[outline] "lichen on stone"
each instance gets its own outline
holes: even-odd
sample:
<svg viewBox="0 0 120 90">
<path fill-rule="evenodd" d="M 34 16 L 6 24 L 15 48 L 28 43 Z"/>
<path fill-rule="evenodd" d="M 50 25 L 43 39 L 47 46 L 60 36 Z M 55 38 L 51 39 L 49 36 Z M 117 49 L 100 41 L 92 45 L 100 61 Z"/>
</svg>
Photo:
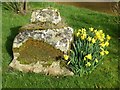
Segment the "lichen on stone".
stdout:
<svg viewBox="0 0 120 90">
<path fill-rule="evenodd" d="M 74 30 L 70 27 L 63 27 L 65 28 L 55 29 L 50 29 L 39 31 L 41 30 L 34 30 L 28 31 L 30 30 L 25 30 L 24 32 L 20 32 L 16 37 L 14 40 L 13 47 L 14 48 L 19 48 L 24 43 L 29 39 L 27 38 L 32 38 L 36 40 L 43 40 L 43 41 L 48 43 L 53 46 L 57 49 L 60 49 L 62 52 L 67 53 L 68 49 L 69 51 L 70 43 L 73 39 L 72 35 L 73 31 Z"/>
<path fill-rule="evenodd" d="M 59 23 L 61 21 L 61 17 L 60 14 L 57 9 L 56 9 L 49 7 L 50 8 L 41 9 L 33 11 L 31 17 L 31 21 L 32 23 L 41 22 L 47 22 L 55 24 Z"/>
</svg>

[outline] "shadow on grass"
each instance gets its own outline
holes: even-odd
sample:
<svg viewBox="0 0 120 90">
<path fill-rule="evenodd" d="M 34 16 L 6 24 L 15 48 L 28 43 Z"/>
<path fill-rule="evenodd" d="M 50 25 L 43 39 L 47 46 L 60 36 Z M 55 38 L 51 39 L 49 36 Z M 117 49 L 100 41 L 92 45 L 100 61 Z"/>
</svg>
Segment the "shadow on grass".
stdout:
<svg viewBox="0 0 120 90">
<path fill-rule="evenodd" d="M 20 26 L 16 27 L 10 28 L 10 32 L 11 30 L 9 37 L 8 35 L 6 43 L 5 46 L 6 44 L 6 49 L 10 56 L 10 57 L 14 58 L 13 57 L 12 47 L 14 39 L 18 33 L 19 32 L 19 28 L 22 26 Z"/>
</svg>

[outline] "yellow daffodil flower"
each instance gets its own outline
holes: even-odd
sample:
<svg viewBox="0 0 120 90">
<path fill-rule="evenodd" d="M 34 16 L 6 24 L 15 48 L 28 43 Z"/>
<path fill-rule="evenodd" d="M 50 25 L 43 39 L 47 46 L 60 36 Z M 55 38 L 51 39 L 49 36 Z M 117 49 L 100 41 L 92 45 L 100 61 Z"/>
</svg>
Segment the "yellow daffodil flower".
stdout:
<svg viewBox="0 0 120 90">
<path fill-rule="evenodd" d="M 78 37 L 80 34 L 80 32 L 77 32 L 76 36 Z"/>
<path fill-rule="evenodd" d="M 86 37 L 88 35 L 86 33 L 82 33 L 84 34 L 82 35 Z"/>
<path fill-rule="evenodd" d="M 97 35 L 95 37 L 102 42 L 104 41 L 105 37 L 105 35 L 102 30 L 98 30 L 100 31 L 96 31 L 95 35 Z"/>
<path fill-rule="evenodd" d="M 101 35 L 98 39 L 102 42 L 104 41 L 105 35 L 104 33 L 102 34 Z"/>
<path fill-rule="evenodd" d="M 105 47 L 105 43 L 103 41 L 100 45 L 101 47 Z"/>
<path fill-rule="evenodd" d="M 111 38 L 108 34 L 106 38 L 108 40 L 110 40 Z"/>
<path fill-rule="evenodd" d="M 89 54 L 85 56 L 86 58 L 92 60 L 92 56 L 93 55 Z"/>
<path fill-rule="evenodd" d="M 102 35 L 103 31 L 104 30 L 99 30 L 99 34 L 100 32 Z"/>
<path fill-rule="evenodd" d="M 98 40 L 102 41 L 100 42 L 103 42 L 105 40 L 102 38 Z"/>
<path fill-rule="evenodd" d="M 104 55 L 104 51 L 101 51 L 100 54 L 101 55 L 103 56 Z"/>
<path fill-rule="evenodd" d="M 91 28 L 88 29 L 91 31 L 93 31 L 95 29 L 91 27 Z"/>
<path fill-rule="evenodd" d="M 82 33 L 86 32 L 86 29 L 84 28 L 82 28 Z"/>
<path fill-rule="evenodd" d="M 94 33 L 98 32 L 96 31 L 98 30 L 94 30 Z"/>
<path fill-rule="evenodd" d="M 109 54 L 109 51 L 104 51 L 106 55 Z"/>
<path fill-rule="evenodd" d="M 84 60 L 86 60 L 86 57 L 84 57 Z"/>
<path fill-rule="evenodd" d="M 92 40 L 93 45 L 96 41 L 93 37 Z"/>
<path fill-rule="evenodd" d="M 103 33 L 102 32 L 101 36 L 104 40 L 105 37 L 105 34 Z"/>
<path fill-rule="evenodd" d="M 89 42 L 93 39 L 89 36 L 87 39 Z"/>
<path fill-rule="evenodd" d="M 64 59 L 67 60 L 69 59 L 69 56 L 68 55 L 64 55 Z"/>
<path fill-rule="evenodd" d="M 107 40 L 105 43 L 105 46 L 109 46 L 109 42 Z"/>
<path fill-rule="evenodd" d="M 95 59 L 95 62 L 98 63 L 98 61 L 99 60 Z"/>
<path fill-rule="evenodd" d="M 98 36 L 100 35 L 99 31 L 96 31 L 95 35 Z"/>
<path fill-rule="evenodd" d="M 94 34 L 96 34 L 96 38 L 98 39 L 102 38 L 100 36 L 100 33 L 98 31 Z"/>
<path fill-rule="evenodd" d="M 83 36 L 81 36 L 81 39 L 84 40 L 86 38 Z"/>
<path fill-rule="evenodd" d="M 91 63 L 90 62 L 86 62 L 88 63 L 84 65 L 87 67 L 90 67 L 91 65 Z"/>
<path fill-rule="evenodd" d="M 81 29 L 78 29 L 78 32 L 81 32 Z"/>
<path fill-rule="evenodd" d="M 86 34 L 83 34 L 81 37 L 82 41 L 83 40 L 86 38 Z"/>
</svg>

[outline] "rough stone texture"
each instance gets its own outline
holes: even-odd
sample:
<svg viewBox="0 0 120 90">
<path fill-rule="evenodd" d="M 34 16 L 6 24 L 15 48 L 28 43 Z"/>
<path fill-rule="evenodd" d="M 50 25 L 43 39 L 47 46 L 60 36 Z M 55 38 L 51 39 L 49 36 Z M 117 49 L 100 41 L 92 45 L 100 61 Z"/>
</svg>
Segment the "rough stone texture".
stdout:
<svg viewBox="0 0 120 90">
<path fill-rule="evenodd" d="M 61 68 L 60 66 L 60 62 L 58 61 L 51 62 L 53 63 L 49 66 L 47 67 L 44 67 L 42 64 L 47 62 L 42 61 L 40 63 L 38 60 L 38 62 L 34 64 L 35 63 L 29 64 L 25 65 L 27 64 L 21 64 L 17 59 L 16 61 L 17 57 L 15 57 L 10 65 L 10 66 L 15 68 L 16 69 L 20 71 L 28 72 L 43 73 L 47 75 L 56 75 L 54 76 L 59 75 L 66 75 L 64 76 L 69 75 L 73 75 L 75 74 L 64 67 Z M 18 56 L 20 54 L 17 53 L 13 53 Z"/>
<path fill-rule="evenodd" d="M 24 47 L 23 44 L 25 44 L 31 37 L 34 40 L 43 41 L 43 42 L 48 44 L 55 48 L 53 49 L 59 50 L 65 54 L 67 54 L 69 50 L 71 41 L 73 40 L 72 33 L 73 35 L 73 29 L 71 27 L 63 25 L 61 22 L 61 18 L 60 14 L 57 9 L 49 8 L 45 8 L 47 9 L 42 9 L 34 11 L 33 12 L 31 17 L 31 21 L 32 23 L 21 28 L 23 29 L 15 38 L 13 44 L 13 49 L 20 49 L 20 47 Z M 12 62 L 10 63 L 10 67 L 12 67 L 20 71 L 28 72 L 43 73 L 53 75 L 71 75 L 75 74 L 65 67 L 66 66 L 61 67 L 60 60 L 56 61 L 52 61 L 52 63 L 46 67 L 47 66 L 43 66 L 49 61 L 40 60 L 36 62 L 28 64 L 23 64 L 18 60 L 20 56 L 20 54 L 19 50 L 17 51 L 13 50 L 13 54 L 14 58 Z M 51 25 L 48 25 L 49 24 Z M 42 25 L 44 26 L 41 26 Z M 62 26 L 59 26 L 60 25 Z M 49 28 L 46 28 L 47 27 Z"/>
<path fill-rule="evenodd" d="M 18 48 L 24 43 L 29 39 L 27 38 L 32 38 L 38 40 L 43 40 L 43 41 L 48 43 L 53 46 L 57 49 L 59 49 L 65 53 L 66 55 L 68 50 L 69 50 L 70 44 L 70 43 L 72 40 L 73 29 L 69 27 L 65 27 L 60 29 L 56 29 L 50 30 L 52 29 L 45 30 L 41 30 L 43 31 L 37 30 L 29 31 L 27 30 L 18 34 L 14 40 L 13 44 L 13 48 Z"/>
<path fill-rule="evenodd" d="M 19 30 L 20 32 L 26 30 L 41 30 L 54 29 L 60 29 L 66 27 L 68 27 L 66 23 L 63 21 L 59 22 L 58 24 L 54 24 L 47 22 L 42 23 L 40 22 L 29 24 L 26 25 L 21 27 Z"/>
<path fill-rule="evenodd" d="M 60 22 L 61 21 L 61 17 L 60 14 L 57 9 L 50 8 L 47 8 L 38 10 L 32 12 L 31 18 L 31 22 L 50 22 L 56 24 Z"/>
</svg>

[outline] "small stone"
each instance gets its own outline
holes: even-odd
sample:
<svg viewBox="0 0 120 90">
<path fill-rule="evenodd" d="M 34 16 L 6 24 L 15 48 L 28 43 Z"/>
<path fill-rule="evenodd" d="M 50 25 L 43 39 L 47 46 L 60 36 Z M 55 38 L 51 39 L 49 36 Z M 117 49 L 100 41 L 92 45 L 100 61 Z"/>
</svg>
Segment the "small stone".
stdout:
<svg viewBox="0 0 120 90">
<path fill-rule="evenodd" d="M 60 14 L 57 9 L 50 8 L 46 8 L 44 9 L 36 10 L 32 12 L 31 18 L 31 22 L 35 22 L 33 23 L 38 22 L 50 22 L 54 24 L 58 24 L 61 20 Z"/>
</svg>

